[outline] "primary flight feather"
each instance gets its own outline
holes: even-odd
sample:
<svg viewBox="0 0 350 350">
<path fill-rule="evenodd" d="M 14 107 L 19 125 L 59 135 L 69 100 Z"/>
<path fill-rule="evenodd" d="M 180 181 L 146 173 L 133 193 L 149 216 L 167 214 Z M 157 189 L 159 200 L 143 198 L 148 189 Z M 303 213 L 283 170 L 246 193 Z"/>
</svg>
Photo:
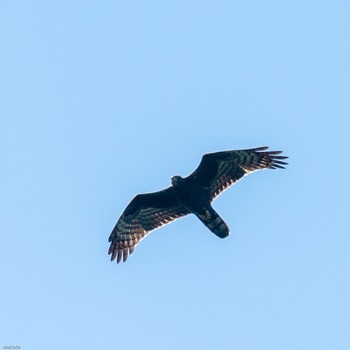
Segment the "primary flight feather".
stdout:
<svg viewBox="0 0 350 350">
<path fill-rule="evenodd" d="M 216 235 L 221 238 L 226 238 L 229 234 L 229 228 L 212 207 L 211 203 L 217 196 L 244 176 L 257 170 L 268 169 L 284 168 L 286 156 L 281 156 L 282 151 L 266 151 L 269 147 L 260 147 L 251 149 L 227 151 L 205 154 L 196 170 L 187 177 L 175 176 L 171 178 L 172 185 L 164 190 L 152 193 L 140 194 L 134 197 L 122 214 L 109 237 L 110 246 L 108 252 L 111 256 L 112 261 L 116 258 L 118 264 L 121 260 L 126 261 L 129 254 L 133 253 L 136 245 L 151 231 L 188 214 L 194 214 Z"/>
</svg>

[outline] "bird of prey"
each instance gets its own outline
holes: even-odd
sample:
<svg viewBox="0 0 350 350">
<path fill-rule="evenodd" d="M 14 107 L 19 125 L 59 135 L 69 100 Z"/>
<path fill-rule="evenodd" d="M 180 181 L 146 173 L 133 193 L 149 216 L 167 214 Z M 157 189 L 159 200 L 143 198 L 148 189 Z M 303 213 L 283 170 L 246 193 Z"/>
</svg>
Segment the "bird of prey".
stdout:
<svg viewBox="0 0 350 350">
<path fill-rule="evenodd" d="M 281 161 L 289 157 L 279 155 L 283 151 L 267 151 L 268 147 L 260 147 L 249 149 L 227 151 L 205 154 L 196 170 L 187 177 L 175 176 L 171 177 L 171 186 L 163 190 L 156 192 L 136 195 L 131 201 L 122 214 L 109 237 L 110 246 L 108 252 L 111 256 L 112 261 L 117 257 L 117 264 L 123 259 L 124 263 L 127 259 L 129 254 L 133 253 L 136 245 L 147 235 L 152 231 L 162 226 L 188 214 L 195 214 L 203 224 L 219 238 L 226 238 L 229 234 L 229 227 L 212 207 L 211 203 L 217 196 L 244 176 L 257 170 L 282 168 L 289 163 Z"/>
</svg>

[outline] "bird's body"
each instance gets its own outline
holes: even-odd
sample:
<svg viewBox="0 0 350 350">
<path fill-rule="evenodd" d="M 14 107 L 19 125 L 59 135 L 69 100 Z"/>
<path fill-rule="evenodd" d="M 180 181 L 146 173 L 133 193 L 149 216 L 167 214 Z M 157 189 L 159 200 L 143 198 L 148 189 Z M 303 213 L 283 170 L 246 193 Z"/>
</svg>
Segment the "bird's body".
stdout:
<svg viewBox="0 0 350 350">
<path fill-rule="evenodd" d="M 172 184 L 175 196 L 180 203 L 191 213 L 195 214 L 210 230 L 220 238 L 226 238 L 229 234 L 229 228 L 211 206 L 211 198 L 206 190 L 197 179 L 196 177 L 191 175 L 186 178 L 184 178 L 177 176 L 172 177 Z"/>
<path fill-rule="evenodd" d="M 195 179 L 189 176 L 188 178 L 183 178 L 179 176 L 173 176 L 172 179 L 172 185 L 176 199 L 184 205 L 190 212 L 195 213 L 201 210 L 202 207 L 210 203 L 210 199 L 207 194 L 200 185 Z"/>
<path fill-rule="evenodd" d="M 211 203 L 218 195 L 245 175 L 256 170 L 282 168 L 287 164 L 281 160 L 289 157 L 279 155 L 282 151 L 264 152 L 269 147 L 262 147 L 252 149 L 211 153 L 203 156 L 201 162 L 195 171 L 187 177 L 172 176 L 172 186 L 158 192 L 137 195 L 129 204 L 117 222 L 109 238 L 110 243 L 109 254 L 112 254 L 111 260 L 117 259 L 118 264 L 123 257 L 124 263 L 129 255 L 133 253 L 134 248 L 145 235 L 157 228 L 187 214 L 194 214 L 215 234 L 221 238 L 226 238 L 229 234 L 229 228 L 216 211 L 212 208 Z"/>
</svg>

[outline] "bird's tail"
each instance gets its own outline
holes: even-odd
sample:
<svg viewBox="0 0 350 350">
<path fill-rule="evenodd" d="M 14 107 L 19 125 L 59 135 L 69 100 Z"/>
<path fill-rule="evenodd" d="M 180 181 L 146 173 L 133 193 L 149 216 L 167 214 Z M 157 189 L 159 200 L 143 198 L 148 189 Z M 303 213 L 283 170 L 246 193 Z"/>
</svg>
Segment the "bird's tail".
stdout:
<svg viewBox="0 0 350 350">
<path fill-rule="evenodd" d="M 216 235 L 220 238 L 225 238 L 229 235 L 230 231 L 229 227 L 212 207 L 208 207 L 210 208 L 205 208 L 202 212 L 198 213 L 196 213 L 196 216 L 201 220 L 203 224 L 207 227 Z"/>
</svg>

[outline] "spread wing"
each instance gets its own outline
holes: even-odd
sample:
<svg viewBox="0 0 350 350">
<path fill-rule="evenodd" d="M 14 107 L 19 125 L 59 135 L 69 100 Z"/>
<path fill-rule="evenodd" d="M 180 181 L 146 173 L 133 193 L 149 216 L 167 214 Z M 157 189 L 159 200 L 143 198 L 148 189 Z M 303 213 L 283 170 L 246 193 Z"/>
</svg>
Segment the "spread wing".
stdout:
<svg viewBox="0 0 350 350">
<path fill-rule="evenodd" d="M 152 231 L 178 218 L 191 213 L 180 204 L 174 195 L 172 186 L 166 189 L 158 192 L 144 194 L 140 194 L 133 198 L 117 222 L 109 238 L 110 246 L 108 253 L 112 255 L 111 258 L 112 262 L 116 257 L 118 264 L 123 257 L 123 263 L 128 259 L 128 254 L 132 254 L 139 241 Z"/>
<path fill-rule="evenodd" d="M 197 169 L 189 176 L 200 183 L 206 191 L 211 201 L 215 199 L 217 196 L 244 176 L 254 171 L 270 168 L 271 169 L 280 168 L 284 169 L 284 165 L 289 164 L 281 160 L 289 157 L 279 155 L 283 151 L 266 151 L 269 147 L 260 147 L 251 149 L 219 152 L 207 154 L 204 155 Z"/>
</svg>

